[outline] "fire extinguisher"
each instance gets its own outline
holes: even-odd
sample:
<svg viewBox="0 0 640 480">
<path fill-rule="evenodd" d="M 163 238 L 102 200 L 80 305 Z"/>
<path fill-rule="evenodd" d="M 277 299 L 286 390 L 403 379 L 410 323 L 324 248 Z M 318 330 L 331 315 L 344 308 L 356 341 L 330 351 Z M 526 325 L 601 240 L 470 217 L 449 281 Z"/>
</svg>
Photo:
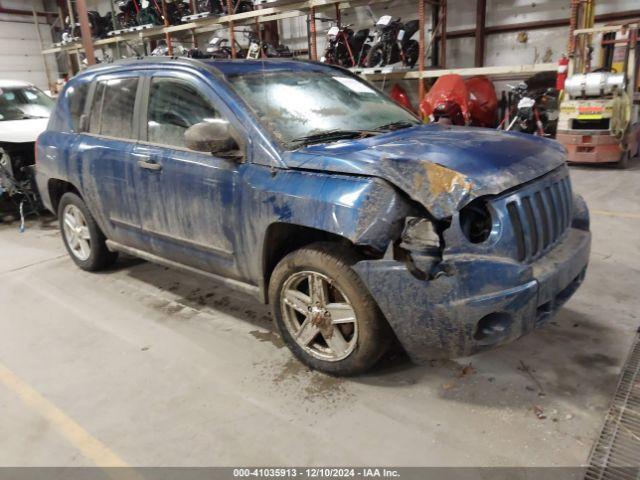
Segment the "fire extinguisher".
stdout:
<svg viewBox="0 0 640 480">
<path fill-rule="evenodd" d="M 558 65 L 556 81 L 556 90 L 560 91 L 564 90 L 565 81 L 567 80 L 569 60 L 567 56 L 563 54 L 559 60 Z"/>
</svg>

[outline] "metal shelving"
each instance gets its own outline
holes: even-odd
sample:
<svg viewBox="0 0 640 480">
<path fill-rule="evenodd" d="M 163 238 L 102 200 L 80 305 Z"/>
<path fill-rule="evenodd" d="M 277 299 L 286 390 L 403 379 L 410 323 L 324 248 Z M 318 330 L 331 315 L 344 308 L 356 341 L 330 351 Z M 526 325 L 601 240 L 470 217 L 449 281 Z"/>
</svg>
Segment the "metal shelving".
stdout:
<svg viewBox="0 0 640 480">
<path fill-rule="evenodd" d="M 424 80 L 450 73 L 456 73 L 464 76 L 485 75 L 495 78 L 520 78 L 543 71 L 552 71 L 556 69 L 555 63 L 491 67 L 481 66 L 484 53 L 483 43 L 484 39 L 484 19 L 486 12 L 486 2 L 478 0 L 477 11 L 477 22 L 476 35 L 480 35 L 480 41 L 476 47 L 476 68 L 445 68 L 446 42 L 441 40 L 457 33 L 446 31 L 446 0 L 417 0 L 417 8 L 420 25 L 419 35 L 420 55 L 417 70 L 397 69 L 389 67 L 371 69 L 354 67 L 353 71 L 374 81 L 389 79 L 400 80 L 419 80 L 419 98 L 424 95 Z M 277 2 L 259 5 L 256 10 L 224 16 L 210 16 L 178 25 L 158 26 L 91 41 L 92 48 L 99 48 L 164 39 L 168 42 L 190 36 L 193 40 L 196 35 L 228 27 L 230 32 L 238 26 L 252 26 L 262 23 L 303 16 L 308 17 L 308 33 L 310 40 L 309 58 L 317 58 L 315 35 L 317 35 L 315 25 L 316 15 L 333 9 L 337 17 L 342 10 L 379 3 L 385 3 L 385 0 L 307 0 L 287 3 Z M 42 50 L 43 55 L 65 52 L 78 55 L 85 50 L 81 42 L 72 44 L 55 46 Z M 431 31 L 427 37 L 425 21 L 427 6 L 433 9 Z M 431 50 L 435 58 L 439 58 L 438 65 L 428 68 L 425 64 L 426 58 Z"/>
</svg>

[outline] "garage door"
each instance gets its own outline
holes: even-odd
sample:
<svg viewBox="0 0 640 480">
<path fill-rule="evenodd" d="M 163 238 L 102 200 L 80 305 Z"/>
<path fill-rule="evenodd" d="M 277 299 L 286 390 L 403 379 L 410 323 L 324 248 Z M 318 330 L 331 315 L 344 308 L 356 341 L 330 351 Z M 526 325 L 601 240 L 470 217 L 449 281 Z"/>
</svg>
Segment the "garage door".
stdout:
<svg viewBox="0 0 640 480">
<path fill-rule="evenodd" d="M 43 61 L 40 51 L 40 46 L 35 28 L 31 18 L 27 16 L 3 15 L 0 21 L 0 63 L 0 78 L 28 81 L 43 89 L 49 89 Z M 51 44 L 50 28 L 44 23 L 39 26 L 45 44 Z M 54 63 L 54 57 L 47 59 L 50 70 Z M 5 19 L 15 19 L 20 21 L 11 21 Z M 57 75 L 52 75 L 54 82 Z"/>
</svg>

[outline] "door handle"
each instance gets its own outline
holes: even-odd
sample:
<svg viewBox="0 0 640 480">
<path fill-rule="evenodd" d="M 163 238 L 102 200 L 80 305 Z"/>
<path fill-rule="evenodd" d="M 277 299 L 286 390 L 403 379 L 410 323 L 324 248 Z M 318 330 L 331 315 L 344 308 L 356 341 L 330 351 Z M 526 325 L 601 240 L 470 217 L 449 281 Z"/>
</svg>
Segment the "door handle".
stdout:
<svg viewBox="0 0 640 480">
<path fill-rule="evenodd" d="M 149 161 L 145 160 L 139 160 L 138 163 L 139 167 L 145 169 L 154 171 L 158 171 L 162 170 L 162 165 L 154 161 L 150 160 Z"/>
</svg>

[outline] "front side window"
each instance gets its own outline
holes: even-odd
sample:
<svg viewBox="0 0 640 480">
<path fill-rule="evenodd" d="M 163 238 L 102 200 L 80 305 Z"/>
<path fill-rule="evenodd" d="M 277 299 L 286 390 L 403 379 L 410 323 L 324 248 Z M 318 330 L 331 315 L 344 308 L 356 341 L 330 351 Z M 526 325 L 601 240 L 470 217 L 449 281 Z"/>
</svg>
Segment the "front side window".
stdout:
<svg viewBox="0 0 640 480">
<path fill-rule="evenodd" d="M 269 72 L 229 76 L 229 80 L 237 92 L 249 105 L 263 124 L 286 146 L 295 147 L 297 139 L 336 130 L 373 130 L 393 124 L 401 124 L 412 125 L 420 123 L 417 118 L 366 83 L 354 77 L 337 72 Z"/>
<path fill-rule="evenodd" d="M 52 110 L 54 104 L 53 100 L 40 90 L 32 85 L 28 87 L 0 88 L 0 121 L 31 119 L 34 118 L 48 118 Z"/>
<path fill-rule="evenodd" d="M 218 113 L 204 96 L 188 83 L 177 80 L 165 78 L 157 78 L 152 80 L 149 98 L 147 126 L 147 138 L 150 143 L 186 148 L 184 135 L 186 130 L 193 125 L 204 122 L 214 122 L 221 118 Z"/>
<path fill-rule="evenodd" d="M 99 82 L 95 91 L 92 103 L 89 132 L 97 134 L 117 138 L 130 139 L 134 138 L 134 112 L 135 100 L 138 83 L 138 78 L 125 78 L 121 79 L 112 79 Z"/>
</svg>

